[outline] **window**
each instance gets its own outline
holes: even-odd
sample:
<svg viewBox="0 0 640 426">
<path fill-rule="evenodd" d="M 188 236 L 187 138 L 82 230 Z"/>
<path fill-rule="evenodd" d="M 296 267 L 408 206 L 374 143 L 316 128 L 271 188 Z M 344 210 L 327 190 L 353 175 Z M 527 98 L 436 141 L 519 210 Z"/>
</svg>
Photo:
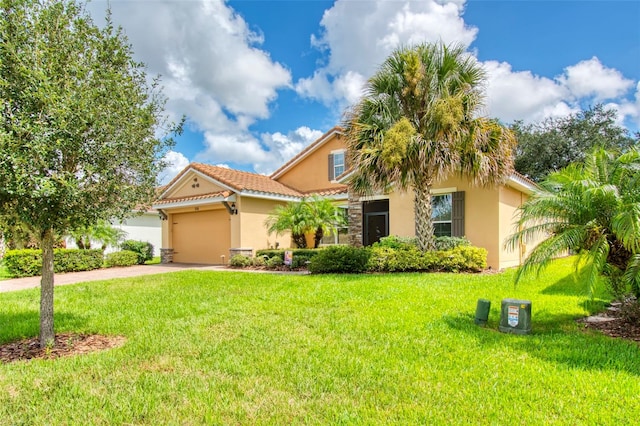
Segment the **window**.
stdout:
<svg viewBox="0 0 640 426">
<path fill-rule="evenodd" d="M 345 169 L 345 156 L 344 152 L 333 153 L 333 179 L 334 179 L 344 173 Z"/>
<path fill-rule="evenodd" d="M 434 234 L 436 237 L 447 236 L 452 236 L 452 194 L 445 194 L 441 195 L 436 195 L 432 196 L 432 218 L 434 226 Z"/>
<path fill-rule="evenodd" d="M 330 235 L 325 234 L 321 242 L 321 245 L 347 244 L 348 244 L 348 224 L 343 227 L 339 227 L 337 230 L 337 234 L 333 233 Z M 345 221 L 348 219 L 347 208 L 340 208 L 339 214 L 343 216 Z"/>
</svg>

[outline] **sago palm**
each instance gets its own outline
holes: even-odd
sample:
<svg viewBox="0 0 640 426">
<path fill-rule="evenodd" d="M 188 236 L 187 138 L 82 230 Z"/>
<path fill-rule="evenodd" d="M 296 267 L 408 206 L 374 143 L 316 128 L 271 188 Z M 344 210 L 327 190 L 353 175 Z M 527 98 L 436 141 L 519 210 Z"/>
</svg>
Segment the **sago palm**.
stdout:
<svg viewBox="0 0 640 426">
<path fill-rule="evenodd" d="M 512 151 L 515 145 L 515 139 L 510 131 L 495 121 L 478 116 L 483 100 L 482 85 L 486 76 L 478 62 L 459 45 L 448 46 L 438 43 L 398 49 L 384 62 L 376 74 L 368 80 L 363 98 L 346 113 L 344 125 L 349 158 L 354 170 L 350 183 L 354 191 L 359 194 L 388 191 L 392 185 L 397 190 L 413 190 L 415 202 L 415 228 L 419 247 L 424 250 L 434 249 L 434 242 L 431 201 L 431 191 L 434 184 L 456 173 L 469 178 L 474 184 L 487 185 L 503 182 L 513 171 Z"/>
<path fill-rule="evenodd" d="M 541 184 L 539 189 L 519 209 L 518 231 L 507 240 L 507 247 L 514 249 L 522 242 L 534 241 L 542 235 L 543 239 L 532 251 L 517 272 L 516 282 L 530 272 L 538 272 L 546 266 L 556 257 L 571 251 L 579 253 L 578 265 L 585 265 L 585 281 L 591 293 L 599 276 L 606 275 L 611 281 L 612 288 L 621 292 L 630 289 L 640 297 L 640 153 L 636 147 L 621 155 L 599 149 L 590 154 L 584 164 L 574 164 L 558 172 L 550 174 Z"/>
</svg>

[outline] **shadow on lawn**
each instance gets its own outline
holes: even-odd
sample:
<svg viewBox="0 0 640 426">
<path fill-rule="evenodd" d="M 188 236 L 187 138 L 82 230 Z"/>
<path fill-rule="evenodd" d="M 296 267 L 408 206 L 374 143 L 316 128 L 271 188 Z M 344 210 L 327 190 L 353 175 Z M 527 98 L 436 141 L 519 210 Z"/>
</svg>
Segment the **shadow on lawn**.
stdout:
<svg viewBox="0 0 640 426">
<path fill-rule="evenodd" d="M 0 344 L 11 342 L 25 338 L 35 337 L 39 335 L 39 322 L 40 320 L 39 311 L 21 311 L 23 312 L 9 313 L 0 312 Z M 86 322 L 86 317 L 63 312 L 54 312 L 54 323 L 57 333 L 63 330 L 76 330 L 81 329 Z"/>
<path fill-rule="evenodd" d="M 526 352 L 530 355 L 543 360 L 567 365 L 572 368 L 584 369 L 621 371 L 635 375 L 640 377 L 640 346 L 631 342 L 599 336 L 591 332 L 579 332 L 575 316 L 564 314 L 554 315 L 548 312 L 537 312 L 532 319 L 532 332 L 528 335 L 517 335 L 499 332 L 499 313 L 497 319 L 491 319 L 485 328 L 474 324 L 474 315 L 469 314 L 447 315 L 443 316 L 443 320 L 448 327 L 476 338 L 482 345 L 490 348 L 499 347 L 507 347 L 511 350 Z"/>
</svg>

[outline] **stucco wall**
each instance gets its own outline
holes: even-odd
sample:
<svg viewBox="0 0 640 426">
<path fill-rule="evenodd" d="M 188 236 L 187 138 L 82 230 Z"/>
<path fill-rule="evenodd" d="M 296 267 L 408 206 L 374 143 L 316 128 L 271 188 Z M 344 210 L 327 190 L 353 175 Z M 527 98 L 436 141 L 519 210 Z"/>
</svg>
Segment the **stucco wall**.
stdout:
<svg viewBox="0 0 640 426">
<path fill-rule="evenodd" d="M 245 197 L 238 197 L 236 204 L 239 208 L 240 233 L 239 244 L 234 248 L 252 248 L 255 254 L 255 250 L 265 249 L 271 247 L 275 247 L 277 241 L 280 248 L 287 248 L 291 246 L 291 237 L 289 232 L 277 235 L 273 234 L 269 235 L 264 222 L 277 205 L 283 205 L 287 203 L 278 201 L 253 198 L 244 196 Z"/>
<path fill-rule="evenodd" d="M 501 268 L 517 266 L 521 263 L 522 257 L 522 250 L 524 247 L 519 247 L 513 250 L 509 250 L 504 247 L 504 243 L 506 239 L 517 230 L 517 227 L 514 225 L 517 219 L 517 209 L 526 199 L 526 195 L 521 192 L 509 187 L 500 187 L 500 218 L 499 222 L 500 228 L 500 238 L 501 260 L 500 264 Z"/>
<path fill-rule="evenodd" d="M 458 178 L 450 178 L 433 186 L 433 194 L 465 191 L 465 235 L 474 245 L 485 248 L 488 252 L 488 265 L 495 269 L 502 269 L 502 241 L 500 217 L 499 188 L 485 188 L 472 186 L 465 180 Z M 389 230 L 391 235 L 410 236 L 415 236 L 415 224 L 412 192 L 405 193 L 396 192 L 389 194 Z"/>
<path fill-rule="evenodd" d="M 329 155 L 333 151 L 344 149 L 344 145 L 339 135 L 335 134 L 332 138 L 314 151 L 277 179 L 279 182 L 303 192 L 340 186 L 329 181 L 328 170 L 328 161 Z"/>
</svg>

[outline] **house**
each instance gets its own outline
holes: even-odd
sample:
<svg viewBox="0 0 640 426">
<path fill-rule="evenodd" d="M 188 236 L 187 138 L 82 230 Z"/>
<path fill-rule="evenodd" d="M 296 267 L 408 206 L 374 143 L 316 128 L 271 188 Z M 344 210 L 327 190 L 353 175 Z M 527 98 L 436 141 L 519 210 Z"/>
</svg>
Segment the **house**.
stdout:
<svg viewBox="0 0 640 426">
<path fill-rule="evenodd" d="M 290 235 L 269 235 L 263 223 L 277 205 L 314 195 L 331 198 L 340 207 L 347 209 L 349 218 L 348 241 L 356 245 L 369 245 L 388 235 L 414 236 L 413 193 L 395 192 L 369 197 L 357 197 L 349 193 L 347 185 L 343 181 L 348 170 L 342 132 L 339 127 L 334 127 L 269 176 L 251 173 L 198 163 L 191 163 L 170 182 L 153 206 L 162 215 L 162 249 L 164 262 L 223 264 L 235 253 L 254 254 L 256 250 L 271 247 L 291 247 Z M 507 251 L 503 246 L 504 239 L 512 233 L 516 210 L 534 189 L 535 183 L 515 173 L 504 185 L 492 188 L 473 187 L 465 179 L 451 178 L 434 186 L 434 220 L 436 235 L 465 236 L 475 245 L 488 249 L 488 265 L 496 270 L 520 264 L 527 251 L 525 246 L 515 252 Z M 339 242 L 346 242 L 348 238 L 340 238 Z"/>
<path fill-rule="evenodd" d="M 154 209 L 148 209 L 122 221 L 114 220 L 110 224 L 115 228 L 124 231 L 124 240 L 132 240 L 149 242 L 153 245 L 154 251 L 153 256 L 159 256 L 162 245 L 162 223 L 160 219 L 158 211 Z M 65 240 L 67 248 L 77 248 L 75 241 L 70 237 L 66 237 Z M 119 250 L 119 248 L 110 245 L 105 248 L 105 254 Z M 92 242 L 92 247 L 100 247 L 101 243 L 97 242 Z"/>
</svg>

